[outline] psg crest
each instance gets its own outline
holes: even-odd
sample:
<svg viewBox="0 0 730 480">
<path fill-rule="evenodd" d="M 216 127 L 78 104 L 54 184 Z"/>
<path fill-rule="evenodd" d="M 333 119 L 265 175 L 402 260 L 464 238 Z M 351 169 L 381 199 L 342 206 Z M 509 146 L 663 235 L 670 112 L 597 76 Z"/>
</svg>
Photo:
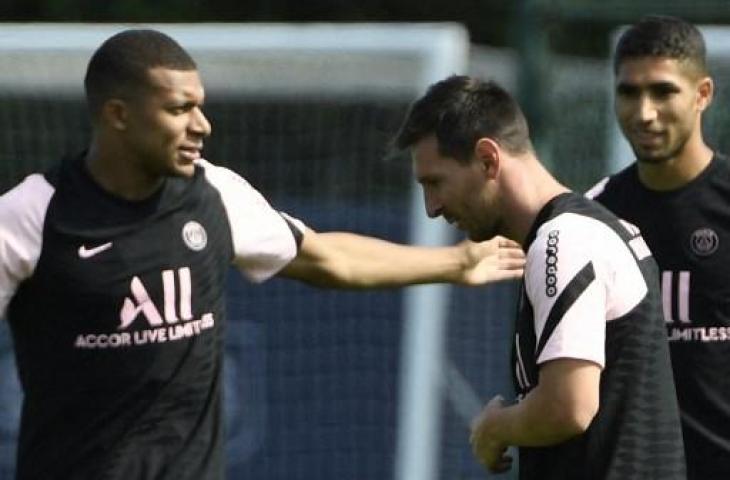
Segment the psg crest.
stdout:
<svg viewBox="0 0 730 480">
<path fill-rule="evenodd" d="M 690 247 L 693 253 L 699 256 L 708 256 L 713 254 L 719 247 L 719 238 L 715 231 L 709 228 L 702 228 L 693 232 L 690 239 Z"/>
<path fill-rule="evenodd" d="M 189 221 L 184 226 L 182 232 L 182 237 L 185 243 L 191 250 L 198 251 L 204 249 L 207 243 L 207 235 L 205 230 L 202 225 L 194 221 Z"/>
</svg>

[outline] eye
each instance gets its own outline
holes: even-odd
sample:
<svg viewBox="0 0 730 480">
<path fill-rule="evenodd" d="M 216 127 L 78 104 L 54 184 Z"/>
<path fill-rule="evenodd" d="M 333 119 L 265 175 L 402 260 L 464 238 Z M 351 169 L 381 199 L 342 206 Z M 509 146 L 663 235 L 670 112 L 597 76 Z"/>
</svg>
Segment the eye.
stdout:
<svg viewBox="0 0 730 480">
<path fill-rule="evenodd" d="M 439 180 L 436 178 L 431 177 L 427 177 L 421 179 L 420 183 L 425 187 L 433 188 L 439 184 Z"/>
<path fill-rule="evenodd" d="M 679 93 L 679 89 L 676 85 L 669 83 L 660 83 L 662 84 L 653 85 L 651 89 L 651 93 L 654 98 L 659 99 L 666 99 L 674 94 Z"/>
<path fill-rule="evenodd" d="M 639 90 L 636 86 L 624 84 L 619 84 L 616 89 L 617 96 L 624 98 L 636 98 L 639 94 Z"/>
<path fill-rule="evenodd" d="M 195 103 L 187 103 L 183 104 L 171 105 L 168 109 L 169 112 L 174 115 L 181 115 L 186 113 L 190 111 L 195 107 Z"/>
</svg>

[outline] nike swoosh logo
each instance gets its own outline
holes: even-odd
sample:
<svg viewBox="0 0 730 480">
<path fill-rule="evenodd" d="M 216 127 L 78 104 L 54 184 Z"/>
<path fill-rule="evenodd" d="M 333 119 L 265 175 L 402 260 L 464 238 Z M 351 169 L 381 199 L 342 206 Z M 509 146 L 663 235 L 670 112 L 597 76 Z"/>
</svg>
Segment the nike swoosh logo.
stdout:
<svg viewBox="0 0 730 480">
<path fill-rule="evenodd" d="M 87 249 L 85 245 L 80 246 L 78 252 L 79 257 L 84 259 L 92 257 L 112 247 L 112 242 L 107 242 L 107 243 L 100 245 L 96 247 Z"/>
</svg>

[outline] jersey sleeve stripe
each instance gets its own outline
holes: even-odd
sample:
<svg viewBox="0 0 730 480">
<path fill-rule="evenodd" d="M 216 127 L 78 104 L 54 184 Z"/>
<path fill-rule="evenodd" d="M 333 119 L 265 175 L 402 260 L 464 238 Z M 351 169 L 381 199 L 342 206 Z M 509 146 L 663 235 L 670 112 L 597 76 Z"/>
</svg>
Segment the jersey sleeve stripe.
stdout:
<svg viewBox="0 0 730 480">
<path fill-rule="evenodd" d="M 629 241 L 628 243 L 637 260 L 640 261 L 647 257 L 651 256 L 651 252 L 649 248 L 642 237 L 638 236 Z"/>
<path fill-rule="evenodd" d="M 537 346 L 535 358 L 539 358 L 550 337 L 564 315 L 581 295 L 596 278 L 594 268 L 592 262 L 588 262 L 571 280 L 562 291 L 553 306 L 549 313 Z"/>
<path fill-rule="evenodd" d="M 607 184 L 611 177 L 605 177 L 602 179 L 583 194 L 590 199 L 595 199 L 602 194 L 605 189 Z"/>
<path fill-rule="evenodd" d="M 515 364 L 516 372 L 516 376 L 518 383 L 522 389 L 529 389 L 531 386 L 528 375 L 527 375 L 522 354 L 520 346 L 520 336 L 518 332 L 515 337 L 516 365 Z"/>
</svg>

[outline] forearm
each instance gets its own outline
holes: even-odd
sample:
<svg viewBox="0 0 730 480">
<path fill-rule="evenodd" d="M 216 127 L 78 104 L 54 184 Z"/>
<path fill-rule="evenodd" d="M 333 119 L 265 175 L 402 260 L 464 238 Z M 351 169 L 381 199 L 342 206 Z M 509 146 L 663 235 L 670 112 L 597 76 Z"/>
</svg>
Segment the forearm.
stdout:
<svg viewBox="0 0 730 480">
<path fill-rule="evenodd" d="M 549 400 L 544 399 L 537 388 L 531 392 L 519 403 L 496 411 L 489 419 L 489 436 L 498 443 L 505 446 L 517 446 L 536 447 L 554 445 L 568 440 L 582 433 L 586 429 L 568 412 L 563 411 L 565 407 L 560 405 L 551 405 Z"/>
<path fill-rule="evenodd" d="M 285 272 L 288 276 L 300 279 L 312 284 L 327 287 L 350 288 L 394 287 L 412 284 L 455 281 L 463 271 L 465 259 L 462 250 L 456 247 L 419 247 L 402 245 L 371 237 L 344 232 L 332 232 L 320 233 L 308 232 L 305 241 L 309 254 L 300 256 Z M 316 254 L 310 254 L 316 248 Z"/>
<path fill-rule="evenodd" d="M 487 438 L 491 438 L 501 445 L 532 446 L 544 446 L 558 444 L 586 431 L 599 409 L 599 390 L 601 367 L 591 361 L 563 358 L 550 361 L 541 366 L 538 385 L 526 395 L 520 403 L 512 406 L 491 410 L 484 426 Z"/>
<path fill-rule="evenodd" d="M 464 268 L 465 259 L 462 250 L 456 247 L 422 247 L 402 245 L 379 239 L 343 232 L 331 232 L 319 234 L 329 247 L 338 252 L 339 278 L 342 286 L 358 287 L 387 286 L 400 286 L 408 284 L 457 281 Z"/>
<path fill-rule="evenodd" d="M 520 246 L 515 242 L 499 237 L 486 242 L 475 243 L 464 241 L 457 245 L 445 247 L 420 247 L 398 244 L 376 238 L 343 232 L 319 233 L 306 229 L 297 256 L 280 272 L 284 276 L 300 280 L 317 286 L 341 288 L 372 288 L 395 287 L 413 284 L 447 282 L 468 285 L 476 285 L 522 277 L 524 256 Z"/>
</svg>

